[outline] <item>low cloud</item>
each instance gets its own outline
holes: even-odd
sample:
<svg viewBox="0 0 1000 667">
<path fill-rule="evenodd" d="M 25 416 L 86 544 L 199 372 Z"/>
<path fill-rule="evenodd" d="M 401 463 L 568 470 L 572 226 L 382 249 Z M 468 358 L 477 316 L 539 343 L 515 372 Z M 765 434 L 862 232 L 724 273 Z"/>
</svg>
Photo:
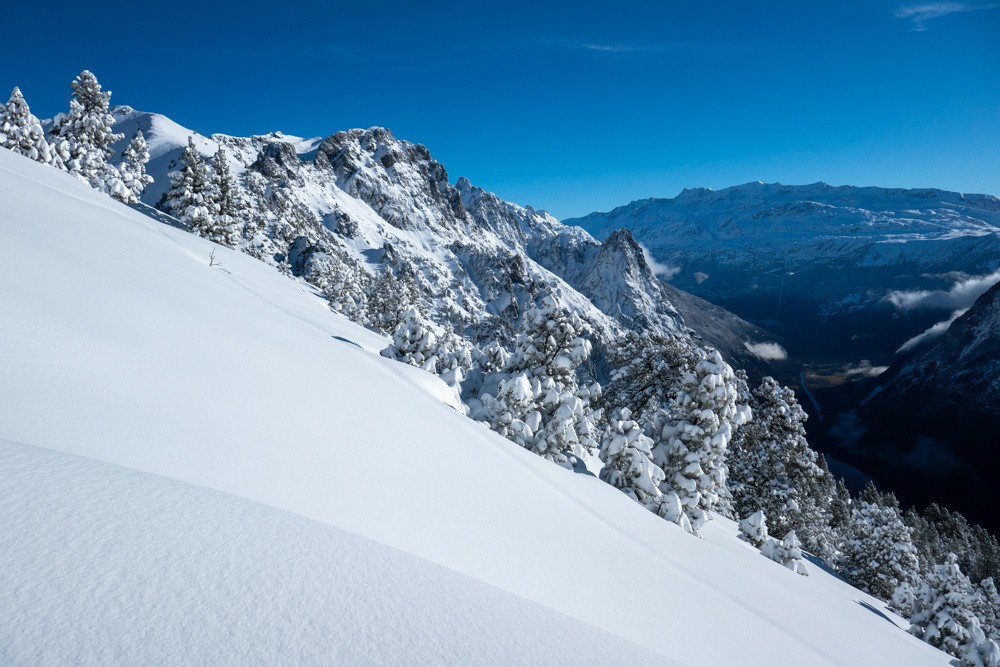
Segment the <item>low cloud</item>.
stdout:
<svg viewBox="0 0 1000 667">
<path fill-rule="evenodd" d="M 776 342 L 753 343 L 746 341 L 744 346 L 752 355 L 763 360 L 776 361 L 784 360 L 788 357 L 787 353 L 783 347 Z"/>
<path fill-rule="evenodd" d="M 964 2 L 927 2 L 918 4 L 901 6 L 895 12 L 896 18 L 908 19 L 912 20 L 912 27 L 914 31 L 927 31 L 926 23 L 930 20 L 951 14 L 995 9 L 1000 8 L 1000 3 L 977 4 Z"/>
<path fill-rule="evenodd" d="M 665 280 L 669 280 L 675 276 L 681 271 L 680 267 L 674 267 L 664 263 L 658 262 L 652 255 L 645 245 L 639 244 L 646 262 L 649 266 L 654 274 Z"/>
<path fill-rule="evenodd" d="M 973 277 L 955 282 L 949 290 L 942 290 L 892 291 L 885 298 L 899 310 L 920 309 L 960 310 L 969 308 L 976 299 L 1000 281 L 1000 269 L 993 273 L 983 276 Z"/>
<path fill-rule="evenodd" d="M 909 351 L 945 333 L 956 319 L 966 312 L 966 309 L 956 311 L 946 320 L 936 323 L 922 333 L 906 341 L 896 352 L 901 353 Z"/>
</svg>

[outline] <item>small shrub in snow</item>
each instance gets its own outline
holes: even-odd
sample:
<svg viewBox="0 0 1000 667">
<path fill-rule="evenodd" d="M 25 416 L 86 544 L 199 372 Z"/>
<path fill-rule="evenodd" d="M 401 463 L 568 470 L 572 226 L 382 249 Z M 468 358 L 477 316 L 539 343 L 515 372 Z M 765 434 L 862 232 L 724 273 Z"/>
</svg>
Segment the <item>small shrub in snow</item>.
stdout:
<svg viewBox="0 0 1000 667">
<path fill-rule="evenodd" d="M 772 538 L 768 539 L 761 549 L 761 554 L 797 573 L 804 576 L 809 575 L 802 561 L 801 544 L 793 531 L 788 532 L 784 538 L 779 542 Z"/>
<path fill-rule="evenodd" d="M 758 510 L 749 516 L 739 521 L 738 525 L 741 537 L 751 544 L 760 549 L 769 539 L 767 523 L 765 515 L 762 510 Z"/>
</svg>

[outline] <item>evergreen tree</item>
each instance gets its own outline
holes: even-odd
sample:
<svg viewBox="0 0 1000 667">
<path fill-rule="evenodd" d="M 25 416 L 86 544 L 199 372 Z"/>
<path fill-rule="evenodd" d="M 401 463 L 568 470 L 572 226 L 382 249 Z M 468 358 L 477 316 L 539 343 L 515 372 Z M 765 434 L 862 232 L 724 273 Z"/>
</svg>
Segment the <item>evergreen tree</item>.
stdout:
<svg viewBox="0 0 1000 667">
<path fill-rule="evenodd" d="M 915 612 L 911 618 L 910 633 L 960 659 L 968 650 L 968 644 L 972 636 L 969 627 L 978 627 L 978 622 L 972 610 L 973 592 L 971 584 L 958 565 L 956 556 L 950 553 L 944 562 L 936 566 L 927 576 L 916 597 Z"/>
<path fill-rule="evenodd" d="M 608 352 L 609 362 L 614 368 L 609 382 L 603 394 L 603 404 L 607 412 L 626 407 L 644 423 L 649 421 L 676 396 L 684 372 L 692 370 L 697 360 L 691 346 L 677 338 L 660 334 L 644 335 L 629 330 Z"/>
<path fill-rule="evenodd" d="M 584 450 L 592 451 L 598 447 L 595 424 L 600 414 L 590 406 L 600 395 L 600 385 L 580 386 L 577 377 L 577 369 L 590 355 L 591 343 L 580 335 L 583 327 L 578 317 L 566 311 L 554 296 L 547 295 L 524 314 L 513 352 L 506 368 L 486 378 L 478 406 L 473 412 L 474 416 L 539 455 L 565 466 L 572 466 L 571 456 L 580 456 Z"/>
<path fill-rule="evenodd" d="M 230 171 L 224 148 L 220 145 L 213 160 L 210 178 L 211 184 L 211 213 L 214 220 L 215 235 L 225 239 L 224 244 L 232 246 L 237 242 L 242 227 L 246 217 L 246 207 L 235 181 Z"/>
<path fill-rule="evenodd" d="M 426 324 L 418 309 L 410 306 L 406 311 L 393 336 L 393 343 L 381 351 L 381 355 L 390 358 L 421 368 L 431 373 L 438 374 L 439 354 L 439 347 L 437 335 Z"/>
<path fill-rule="evenodd" d="M 694 348 L 693 355 L 680 376 L 680 382 L 665 411 L 660 411 L 653 423 L 654 461 L 665 473 L 663 492 L 677 492 L 694 528 L 698 530 L 709 518 L 709 512 L 717 508 L 726 493 L 726 452 L 734 429 L 747 421 L 751 415 L 748 407 L 737 403 L 738 391 L 734 372 L 717 350 Z"/>
<path fill-rule="evenodd" d="M 600 472 L 600 479 L 623 491 L 634 500 L 653 512 L 658 512 L 662 501 L 662 494 L 659 488 L 664 476 L 662 471 L 651 462 L 651 449 L 652 441 L 642 433 L 642 429 L 638 422 L 634 421 L 628 408 L 624 408 L 610 420 L 610 432 L 602 444 L 599 458 L 605 463 Z"/>
<path fill-rule="evenodd" d="M 369 325 L 375 330 L 381 333 L 392 334 L 401 323 L 409 307 L 417 303 L 416 291 L 411 278 L 405 273 L 397 277 L 392 270 L 387 268 L 369 284 L 367 295 L 367 317 Z"/>
<path fill-rule="evenodd" d="M 781 386 L 772 378 L 766 376 L 754 391 L 753 420 L 738 431 L 729 450 L 729 483 L 737 513 L 744 515 L 758 508 L 763 509 L 769 520 L 772 530 L 779 534 L 794 530 L 804 537 L 808 547 L 817 551 L 832 551 L 830 528 L 830 507 L 836 487 L 822 459 L 808 446 L 804 426 L 807 416 L 790 388 Z"/>
<path fill-rule="evenodd" d="M 48 164 L 52 164 L 52 156 L 40 123 L 32 113 L 19 88 L 15 86 L 6 105 L 0 107 L 0 147 L 6 148 L 36 161 Z"/>
<path fill-rule="evenodd" d="M 194 144 L 193 137 L 188 137 L 188 143 L 181 156 L 180 169 L 170 172 L 171 187 L 166 196 L 165 205 L 167 210 L 184 223 L 195 233 L 216 242 L 226 244 L 229 240 L 228 233 L 217 234 L 211 197 L 211 186 L 205 163 Z"/>
<path fill-rule="evenodd" d="M 118 191 L 121 181 L 116 168 L 108 162 L 111 156 L 111 145 L 124 137 L 112 131 L 114 119 L 108 112 L 111 93 L 103 91 L 95 76 L 89 70 L 84 70 L 72 82 L 73 97 L 70 102 L 69 113 L 57 119 L 52 128 L 53 135 L 67 143 L 68 160 L 64 160 L 66 169 L 102 191 Z"/>
<path fill-rule="evenodd" d="M 124 188 L 118 198 L 127 203 L 136 203 L 147 186 L 153 182 L 153 178 L 147 174 L 146 168 L 149 158 L 148 147 L 141 131 L 137 130 L 123 154 L 123 159 L 119 167 L 119 172 Z"/>
<path fill-rule="evenodd" d="M 878 598 L 888 600 L 902 581 L 913 581 L 919 570 L 919 562 L 911 538 L 911 531 L 902 520 L 897 506 L 890 505 L 882 506 L 877 503 L 859 499 L 853 508 L 839 562 L 841 571 L 851 583 Z"/>
</svg>

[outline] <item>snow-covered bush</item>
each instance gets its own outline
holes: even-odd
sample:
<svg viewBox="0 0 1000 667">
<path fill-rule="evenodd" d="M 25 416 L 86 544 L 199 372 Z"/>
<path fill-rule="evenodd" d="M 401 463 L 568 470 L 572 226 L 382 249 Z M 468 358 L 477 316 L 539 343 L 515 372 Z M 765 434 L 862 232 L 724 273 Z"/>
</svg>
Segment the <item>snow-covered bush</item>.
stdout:
<svg viewBox="0 0 1000 667">
<path fill-rule="evenodd" d="M 761 548 L 761 554 L 797 573 L 804 576 L 809 575 L 802 561 L 801 544 L 793 530 L 788 532 L 783 539 L 779 542 L 772 538 L 768 539 Z"/>
<path fill-rule="evenodd" d="M 752 514 L 739 521 L 738 525 L 740 537 L 756 547 L 760 548 L 768 541 L 769 537 L 768 528 L 765 514 L 762 510 L 758 510 Z"/>
</svg>

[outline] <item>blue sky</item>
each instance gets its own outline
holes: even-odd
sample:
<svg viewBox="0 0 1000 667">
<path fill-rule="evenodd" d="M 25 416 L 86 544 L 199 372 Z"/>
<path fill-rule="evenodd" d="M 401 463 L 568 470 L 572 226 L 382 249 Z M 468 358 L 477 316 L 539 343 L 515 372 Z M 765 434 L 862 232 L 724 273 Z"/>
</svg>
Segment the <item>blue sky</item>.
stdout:
<svg viewBox="0 0 1000 667">
<path fill-rule="evenodd" d="M 673 196 L 686 186 L 724 187 L 753 180 L 943 188 L 1000 195 L 1000 2 L 886 2 L 879 0 L 772 2 L 437 2 L 215 3 L 182 1 L 168 3 L 17 3 L 5 9 L 5 55 L 0 86 L 20 85 L 35 114 L 46 117 L 68 107 L 69 83 L 80 69 L 91 68 L 118 103 L 162 113 L 202 133 L 251 134 L 279 129 L 291 134 L 324 135 L 350 127 L 387 126 L 399 137 L 425 144 L 455 179 L 462 175 L 507 199 L 549 210 L 559 217 L 580 215 L 651 196 Z"/>
</svg>

